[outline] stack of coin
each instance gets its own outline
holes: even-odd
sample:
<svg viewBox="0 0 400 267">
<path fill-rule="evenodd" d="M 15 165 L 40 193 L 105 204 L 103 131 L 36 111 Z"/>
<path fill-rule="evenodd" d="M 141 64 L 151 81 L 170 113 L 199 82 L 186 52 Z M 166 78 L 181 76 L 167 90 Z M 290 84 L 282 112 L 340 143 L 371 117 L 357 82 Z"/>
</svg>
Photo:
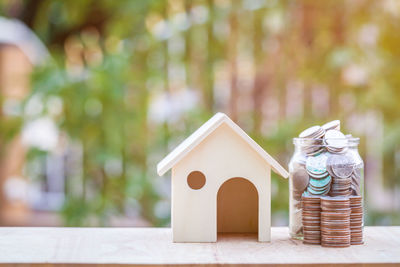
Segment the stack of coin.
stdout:
<svg viewBox="0 0 400 267">
<path fill-rule="evenodd" d="M 351 177 L 354 171 L 354 161 L 350 154 L 332 154 L 330 153 L 328 158 L 326 167 L 328 172 L 332 178 L 332 182 L 330 190 L 329 195 L 334 196 L 346 196 L 350 195 L 352 191 L 351 192 L 352 179 Z"/>
<path fill-rule="evenodd" d="M 346 178 L 350 177 L 353 172 L 355 163 L 353 157 L 349 154 L 332 154 L 330 152 L 326 162 L 327 164 L 328 171 L 330 171 L 331 175 L 334 176 L 341 178 Z"/>
<path fill-rule="evenodd" d="M 362 197 L 360 196 L 351 196 L 349 197 L 350 201 L 350 206 L 351 210 L 350 219 L 351 241 L 351 245 L 359 245 L 364 243 L 363 240 L 363 216 Z"/>
<path fill-rule="evenodd" d="M 335 120 L 330 122 L 329 122 L 323 125 L 322 127 L 325 131 L 332 130 L 336 130 L 340 131 L 340 120 Z"/>
<path fill-rule="evenodd" d="M 331 181 L 331 177 L 328 172 L 326 167 L 327 165 L 327 161 L 328 157 L 326 151 L 321 153 L 313 156 L 309 156 L 306 161 L 306 169 L 309 176 L 310 176 L 307 191 L 311 195 L 326 195 L 330 190 Z"/>
<path fill-rule="evenodd" d="M 323 138 L 325 134 L 325 130 L 320 126 L 314 126 L 307 129 L 300 133 L 299 137 L 304 139 L 303 142 L 302 150 L 305 154 L 310 155 L 314 155 L 319 153 L 323 151 L 324 149 L 323 142 Z"/>
<path fill-rule="evenodd" d="M 363 162 L 356 148 L 356 143 L 351 134 L 345 135 L 340 131 L 340 120 L 335 120 L 320 126 L 313 126 L 303 131 L 295 141 L 296 147 L 300 147 L 301 153 L 296 153 L 296 159 L 291 166 L 291 221 L 291 228 L 296 234 L 303 230 L 302 220 L 304 223 L 304 229 L 305 243 L 317 243 L 318 230 L 316 230 L 318 216 L 305 208 L 303 216 L 300 212 L 303 206 L 312 205 L 312 200 L 306 200 L 302 204 L 302 196 L 312 198 L 330 196 L 332 204 L 325 204 L 324 218 L 325 232 L 324 243 L 328 246 L 348 246 L 349 231 L 355 234 L 351 242 L 362 243 L 362 233 L 360 234 L 360 218 L 362 221 L 362 212 L 354 212 L 352 223 L 354 231 L 350 231 L 350 211 L 343 210 L 342 206 L 346 204 L 346 197 L 353 196 L 360 196 L 363 185 Z M 344 199 L 345 204 L 340 203 Z"/>
<path fill-rule="evenodd" d="M 347 178 L 345 179 L 334 177 L 333 176 L 331 187 L 331 191 L 330 189 L 329 195 L 333 197 L 340 196 L 349 196 L 351 193 L 351 189 L 350 191 L 351 185 L 351 179 Z"/>
<path fill-rule="evenodd" d="M 316 196 L 310 196 L 302 195 L 302 209 L 303 207 L 302 213 L 303 233 L 304 237 L 303 242 L 305 244 L 321 244 L 320 214 L 321 212 L 320 197 Z"/>
<path fill-rule="evenodd" d="M 348 140 L 345 135 L 341 132 L 337 130 L 329 130 L 325 133 L 323 142 L 326 146 L 326 148 L 329 152 L 334 153 L 343 153 L 347 150 L 348 144 Z"/>
<path fill-rule="evenodd" d="M 331 180 L 332 182 L 331 175 L 330 177 L 329 175 L 325 177 L 320 179 L 318 177 L 318 179 L 311 177 L 310 176 L 309 184 L 307 188 L 307 192 L 312 195 L 326 195 L 331 189 Z"/>
<path fill-rule="evenodd" d="M 322 197 L 321 200 L 321 242 L 322 246 L 329 247 L 346 247 L 350 246 L 351 237 L 350 226 L 350 203 L 349 198 L 341 197 Z"/>
</svg>

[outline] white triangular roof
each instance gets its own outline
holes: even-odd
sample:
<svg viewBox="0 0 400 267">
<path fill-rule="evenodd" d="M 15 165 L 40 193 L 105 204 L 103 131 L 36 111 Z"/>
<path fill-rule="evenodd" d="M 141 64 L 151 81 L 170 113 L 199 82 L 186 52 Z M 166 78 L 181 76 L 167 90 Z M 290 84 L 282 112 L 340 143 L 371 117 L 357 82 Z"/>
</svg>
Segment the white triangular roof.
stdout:
<svg viewBox="0 0 400 267">
<path fill-rule="evenodd" d="M 272 157 L 260 146 L 250 137 L 236 124 L 226 115 L 223 113 L 217 113 L 210 119 L 205 123 L 171 152 L 157 165 L 157 172 L 160 176 L 164 174 L 182 159 L 210 134 L 215 130 L 222 124 L 225 123 L 235 132 L 268 163 L 272 167 L 273 171 L 285 178 L 289 176 L 288 172 Z"/>
<path fill-rule="evenodd" d="M 0 44 L 4 43 L 13 45 L 19 48 L 28 58 L 33 65 L 40 65 L 46 62 L 46 61 L 50 56 L 48 51 L 44 44 L 40 40 L 24 23 L 16 19 L 11 19 L 3 17 L 0 17 Z"/>
</svg>

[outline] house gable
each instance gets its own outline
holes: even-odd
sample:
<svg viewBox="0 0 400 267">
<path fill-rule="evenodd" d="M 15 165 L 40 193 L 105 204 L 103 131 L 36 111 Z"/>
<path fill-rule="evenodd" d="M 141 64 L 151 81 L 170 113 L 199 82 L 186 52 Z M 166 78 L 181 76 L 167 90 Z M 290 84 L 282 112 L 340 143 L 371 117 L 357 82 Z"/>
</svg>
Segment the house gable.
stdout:
<svg viewBox="0 0 400 267">
<path fill-rule="evenodd" d="M 208 183 L 210 179 L 219 180 L 212 190 L 218 190 L 219 186 L 227 179 L 238 177 L 249 179 L 254 178 L 252 174 L 256 170 L 263 174 L 270 169 L 270 164 L 266 164 L 263 158 L 255 151 L 239 136 L 227 125 L 223 123 L 206 138 L 201 141 L 194 149 L 186 154 L 177 164 L 173 166 L 174 174 L 179 172 L 180 176 L 176 179 L 186 178 L 189 173 L 193 171 L 201 171 L 206 176 Z M 182 181 L 174 180 L 176 183 Z M 175 180 L 176 177 L 171 177 Z"/>
<path fill-rule="evenodd" d="M 162 175 L 170 169 L 187 155 L 191 151 L 213 132 L 219 127 L 223 124 L 225 124 L 231 128 L 239 137 L 258 154 L 260 155 L 263 160 L 267 162 L 275 172 L 285 178 L 289 177 L 288 176 L 288 172 L 251 138 L 237 125 L 232 121 L 229 117 L 222 113 L 217 113 L 177 147 L 166 157 L 157 165 L 157 171 L 159 175 Z"/>
</svg>

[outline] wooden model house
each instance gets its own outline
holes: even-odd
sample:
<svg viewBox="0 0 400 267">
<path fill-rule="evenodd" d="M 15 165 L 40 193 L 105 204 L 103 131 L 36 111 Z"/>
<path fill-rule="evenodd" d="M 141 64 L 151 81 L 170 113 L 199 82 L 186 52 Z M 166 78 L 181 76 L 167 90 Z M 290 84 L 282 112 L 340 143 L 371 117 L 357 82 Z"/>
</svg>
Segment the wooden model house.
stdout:
<svg viewBox="0 0 400 267">
<path fill-rule="evenodd" d="M 217 113 L 182 143 L 158 164 L 157 171 L 160 176 L 172 168 L 172 229 L 174 242 L 217 242 L 217 232 L 226 233 L 258 233 L 258 240 L 263 242 L 270 241 L 271 189 L 270 173 L 271 169 L 283 177 L 288 178 L 288 172 L 227 116 L 222 113 Z"/>
</svg>

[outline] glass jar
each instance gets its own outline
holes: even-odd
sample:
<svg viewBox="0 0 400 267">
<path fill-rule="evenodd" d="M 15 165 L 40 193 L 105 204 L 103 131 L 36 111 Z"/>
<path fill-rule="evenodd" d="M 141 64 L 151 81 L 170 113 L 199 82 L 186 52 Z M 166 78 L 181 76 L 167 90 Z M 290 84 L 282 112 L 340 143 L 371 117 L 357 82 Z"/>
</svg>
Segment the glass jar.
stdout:
<svg viewBox="0 0 400 267">
<path fill-rule="evenodd" d="M 364 164 L 362 159 L 358 152 L 359 138 L 347 137 L 345 144 L 341 149 L 332 148 L 325 143 L 323 139 L 299 138 L 294 138 L 293 142 L 295 150 L 289 164 L 289 231 L 292 238 L 299 239 L 303 238 L 301 195 L 336 196 L 353 196 L 358 195 L 364 198 Z"/>
</svg>

